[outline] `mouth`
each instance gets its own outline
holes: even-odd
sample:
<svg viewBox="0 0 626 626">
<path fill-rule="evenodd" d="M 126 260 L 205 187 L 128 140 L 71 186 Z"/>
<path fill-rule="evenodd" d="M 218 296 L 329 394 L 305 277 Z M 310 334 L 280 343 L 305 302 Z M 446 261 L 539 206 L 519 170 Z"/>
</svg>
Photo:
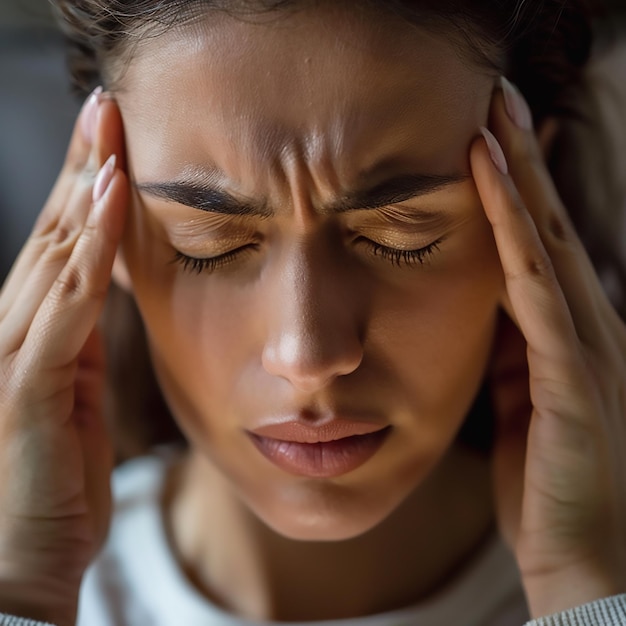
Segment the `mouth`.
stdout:
<svg viewBox="0 0 626 626">
<path fill-rule="evenodd" d="M 261 454 L 268 460 L 281 469 L 295 475 L 316 478 L 335 478 L 353 471 L 368 461 L 380 449 L 390 432 L 391 426 L 383 427 L 369 423 L 335 420 L 318 427 L 307 426 L 298 422 L 270 425 L 251 431 L 246 431 Z"/>
</svg>

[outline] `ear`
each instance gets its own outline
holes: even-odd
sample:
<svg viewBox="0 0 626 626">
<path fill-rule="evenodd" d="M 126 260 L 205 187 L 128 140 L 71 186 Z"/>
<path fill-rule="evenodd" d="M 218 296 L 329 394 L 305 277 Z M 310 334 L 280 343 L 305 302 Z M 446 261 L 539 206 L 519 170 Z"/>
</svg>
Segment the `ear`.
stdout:
<svg viewBox="0 0 626 626">
<path fill-rule="evenodd" d="M 112 275 L 113 282 L 124 291 L 129 294 L 132 294 L 132 284 L 125 260 L 121 249 L 118 249 L 113 266 Z"/>
</svg>

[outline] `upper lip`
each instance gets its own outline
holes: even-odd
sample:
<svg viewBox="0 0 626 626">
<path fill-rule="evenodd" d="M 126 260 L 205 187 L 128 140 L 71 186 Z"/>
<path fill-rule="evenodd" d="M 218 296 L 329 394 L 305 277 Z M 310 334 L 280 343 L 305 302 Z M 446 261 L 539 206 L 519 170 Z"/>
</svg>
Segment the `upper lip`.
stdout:
<svg viewBox="0 0 626 626">
<path fill-rule="evenodd" d="M 292 420 L 267 424 L 248 431 L 254 435 L 289 442 L 311 444 L 331 442 L 349 437 L 369 434 L 384 429 L 386 425 L 367 421 L 338 418 L 334 418 L 318 424 L 305 423 L 299 420 Z"/>
</svg>

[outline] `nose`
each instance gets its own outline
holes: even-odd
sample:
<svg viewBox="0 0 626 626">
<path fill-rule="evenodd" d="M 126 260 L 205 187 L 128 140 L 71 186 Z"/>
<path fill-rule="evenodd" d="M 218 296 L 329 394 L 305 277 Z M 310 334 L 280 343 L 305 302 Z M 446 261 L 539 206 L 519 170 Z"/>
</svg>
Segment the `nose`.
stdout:
<svg viewBox="0 0 626 626">
<path fill-rule="evenodd" d="M 269 374 L 287 379 L 298 391 L 312 393 L 322 390 L 337 377 L 350 374 L 358 368 L 363 358 L 363 298 L 354 275 L 340 259 L 333 260 L 332 256 L 303 243 L 287 252 L 274 270 L 272 297 L 268 299 L 268 333 L 262 356 L 263 367 Z"/>
</svg>

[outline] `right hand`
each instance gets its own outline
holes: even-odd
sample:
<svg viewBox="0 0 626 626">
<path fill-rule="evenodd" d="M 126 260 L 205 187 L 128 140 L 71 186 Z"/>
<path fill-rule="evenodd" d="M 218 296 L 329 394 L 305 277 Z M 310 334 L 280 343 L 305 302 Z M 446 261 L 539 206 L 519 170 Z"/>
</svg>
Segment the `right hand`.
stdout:
<svg viewBox="0 0 626 626">
<path fill-rule="evenodd" d="M 63 170 L 0 294 L 0 518 L 0 611 L 69 626 L 75 623 L 79 588 L 85 570 L 105 539 L 111 513 L 110 478 L 113 462 L 112 446 L 103 419 L 104 363 L 103 347 L 96 325 L 109 285 L 114 258 L 124 227 L 128 198 L 128 183 L 123 168 L 124 151 L 121 114 L 112 99 L 94 95 L 86 103 L 76 125 Z M 105 161 L 114 153 L 118 161 L 107 186 Z"/>
</svg>

